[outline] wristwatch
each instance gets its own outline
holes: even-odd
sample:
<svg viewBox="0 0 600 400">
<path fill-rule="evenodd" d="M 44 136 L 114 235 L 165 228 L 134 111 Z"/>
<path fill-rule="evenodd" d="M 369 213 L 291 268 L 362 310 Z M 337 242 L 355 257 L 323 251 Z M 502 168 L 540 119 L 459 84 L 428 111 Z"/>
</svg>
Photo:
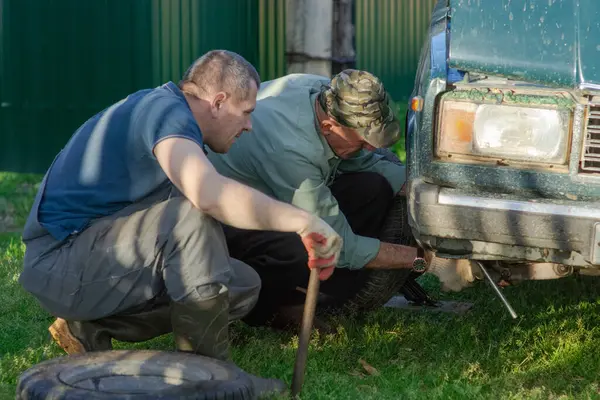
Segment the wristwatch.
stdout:
<svg viewBox="0 0 600 400">
<path fill-rule="evenodd" d="M 423 249 L 421 247 L 417 247 L 417 256 L 413 261 L 412 267 L 413 271 L 420 273 L 422 273 L 426 270 L 427 266 L 427 262 L 425 258 L 424 257 L 425 253 Z"/>
</svg>

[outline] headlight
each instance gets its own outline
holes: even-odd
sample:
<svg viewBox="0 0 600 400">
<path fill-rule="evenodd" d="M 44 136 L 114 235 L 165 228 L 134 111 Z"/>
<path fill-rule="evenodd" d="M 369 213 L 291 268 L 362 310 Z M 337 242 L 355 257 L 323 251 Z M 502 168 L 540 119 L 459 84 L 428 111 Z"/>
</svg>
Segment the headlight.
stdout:
<svg viewBox="0 0 600 400">
<path fill-rule="evenodd" d="M 542 162 L 554 164 L 565 164 L 567 159 L 567 145 L 570 127 L 570 111 L 563 109 L 537 108 L 508 105 L 482 104 L 459 101 L 443 101 L 438 134 L 438 153 L 459 154 L 488 157 L 530 162 Z"/>
</svg>

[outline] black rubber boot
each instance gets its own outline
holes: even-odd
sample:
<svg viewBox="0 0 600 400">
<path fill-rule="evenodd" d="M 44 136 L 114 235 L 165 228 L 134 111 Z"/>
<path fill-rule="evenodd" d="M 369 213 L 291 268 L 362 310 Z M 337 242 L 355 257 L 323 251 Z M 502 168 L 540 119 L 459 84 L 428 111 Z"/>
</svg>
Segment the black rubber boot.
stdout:
<svg viewBox="0 0 600 400">
<path fill-rule="evenodd" d="M 74 354 L 86 352 L 112 350 L 112 339 L 127 342 L 142 342 L 171 332 L 170 313 L 168 302 L 154 304 L 148 309 L 136 310 L 126 314 L 117 315 L 90 321 L 68 321 L 58 318 L 49 329 L 55 341 L 69 354 Z"/>
<path fill-rule="evenodd" d="M 171 303 L 171 312 L 172 324 L 176 345 L 179 351 L 190 352 L 204 356 L 230 362 L 228 329 L 229 321 L 229 292 L 223 285 L 218 293 L 207 299 L 202 298 L 195 292 L 187 296 L 183 300 Z M 274 393 L 284 393 L 287 388 L 284 382 L 276 379 L 263 378 L 247 373 L 253 384 L 256 396 Z"/>
<path fill-rule="evenodd" d="M 213 296 L 206 299 L 199 296 L 197 292 L 193 292 L 180 301 L 172 301 L 171 306 L 171 320 L 176 346 L 179 351 L 195 353 L 201 355 L 226 361 L 229 359 L 229 337 L 228 333 L 229 317 L 229 294 L 227 289 L 223 286 L 219 292 Z"/>
</svg>

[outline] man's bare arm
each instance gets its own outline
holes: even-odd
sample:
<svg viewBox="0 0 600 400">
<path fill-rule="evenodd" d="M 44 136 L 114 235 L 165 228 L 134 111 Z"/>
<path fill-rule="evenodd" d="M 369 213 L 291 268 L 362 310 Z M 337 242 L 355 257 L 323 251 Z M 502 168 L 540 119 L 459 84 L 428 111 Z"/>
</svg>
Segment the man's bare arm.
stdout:
<svg viewBox="0 0 600 400">
<path fill-rule="evenodd" d="M 380 249 L 376 257 L 364 266 L 369 269 L 411 269 L 414 260 L 417 256 L 417 248 L 384 242 L 381 242 Z"/>
<path fill-rule="evenodd" d="M 262 230 L 270 230 L 282 232 L 292 232 L 299 235 L 307 251 L 309 268 L 320 268 L 319 276 L 322 281 L 329 278 L 338 262 L 343 240 L 331 227 L 320 218 L 292 205 L 277 201 L 256 190 L 220 175 L 205 156 L 200 146 L 188 139 L 175 137 L 163 140 L 155 146 L 154 153 L 162 169 L 170 180 L 195 207 L 216 219 L 228 225 L 243 229 Z"/>
<path fill-rule="evenodd" d="M 199 209 L 225 224 L 244 229 L 269 230 L 299 233 L 308 225 L 313 216 L 305 211 L 290 205 L 275 200 L 258 191 L 223 176 L 218 173 L 197 144 L 187 139 L 176 137 L 163 140 L 155 146 L 154 152 L 160 165 L 174 185 Z"/>
</svg>

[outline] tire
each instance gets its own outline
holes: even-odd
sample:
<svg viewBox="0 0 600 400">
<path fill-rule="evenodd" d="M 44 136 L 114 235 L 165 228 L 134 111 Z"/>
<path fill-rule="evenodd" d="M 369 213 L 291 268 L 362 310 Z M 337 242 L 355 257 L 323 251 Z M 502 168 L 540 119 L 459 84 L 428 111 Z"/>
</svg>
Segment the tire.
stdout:
<svg viewBox="0 0 600 400">
<path fill-rule="evenodd" d="M 409 269 L 393 270 L 348 270 L 338 269 L 329 280 L 322 283 L 321 288 L 325 298 L 321 312 L 327 314 L 354 314 L 368 312 L 380 308 L 396 295 L 413 272 Z M 414 245 L 415 243 L 408 224 L 407 203 L 405 196 L 396 196 L 391 207 L 380 237 L 381 241 L 405 245 Z"/>
<path fill-rule="evenodd" d="M 249 377 L 235 365 L 214 359 L 188 353 L 151 351 L 120 351 L 93 352 L 80 355 L 62 357 L 46 361 L 31 367 L 20 376 L 17 386 L 16 400 L 25 400 L 50 399 L 55 400 L 154 399 L 235 400 L 255 399 L 254 387 Z"/>
</svg>

